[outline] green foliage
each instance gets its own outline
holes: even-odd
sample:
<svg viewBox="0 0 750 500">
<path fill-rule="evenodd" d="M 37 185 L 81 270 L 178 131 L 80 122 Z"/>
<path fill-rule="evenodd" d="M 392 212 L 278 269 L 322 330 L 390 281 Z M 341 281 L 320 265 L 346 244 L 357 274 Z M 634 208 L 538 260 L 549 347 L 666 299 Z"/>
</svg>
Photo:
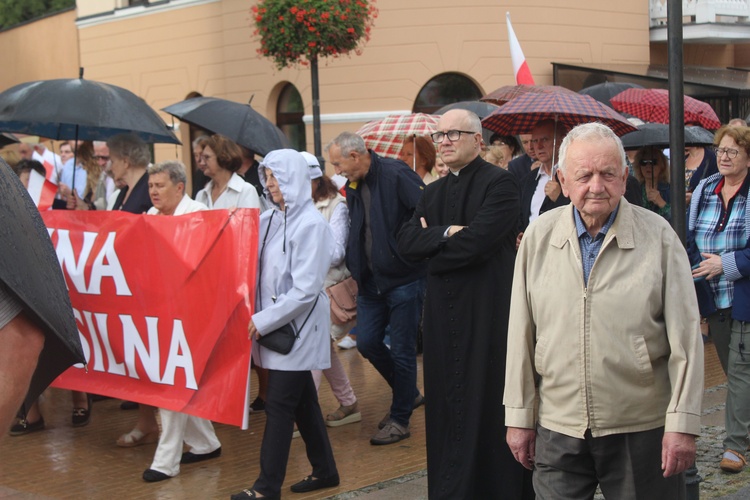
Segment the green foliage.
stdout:
<svg viewBox="0 0 750 500">
<path fill-rule="evenodd" d="M 336 57 L 354 50 L 357 54 L 365 42 L 369 40 L 373 20 L 378 16 L 373 0 L 261 0 L 251 9 L 256 28 L 255 35 L 260 37 L 260 47 L 257 52 L 263 56 L 271 58 L 279 69 L 298 64 L 305 66 L 314 58 L 327 57 Z"/>
<path fill-rule="evenodd" d="M 71 7 L 75 7 L 75 0 L 0 0 L 0 29 L 5 29 L 21 23 L 30 20 Z"/>
</svg>

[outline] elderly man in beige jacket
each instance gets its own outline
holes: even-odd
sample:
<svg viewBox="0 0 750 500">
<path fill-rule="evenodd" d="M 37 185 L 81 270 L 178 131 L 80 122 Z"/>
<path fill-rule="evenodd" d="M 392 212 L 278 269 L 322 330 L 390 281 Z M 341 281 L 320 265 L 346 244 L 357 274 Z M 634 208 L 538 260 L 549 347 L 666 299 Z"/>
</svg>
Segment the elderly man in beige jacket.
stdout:
<svg viewBox="0 0 750 500">
<path fill-rule="evenodd" d="M 700 414 L 703 383 L 703 360 L 698 311 L 687 255 L 673 229 L 659 216 L 630 204 L 624 199 L 627 171 L 623 146 L 615 134 L 604 125 L 593 123 L 576 126 L 564 140 L 560 152 L 560 177 L 564 193 L 573 203 L 544 214 L 526 230 L 516 261 L 509 324 L 505 395 L 507 441 L 517 461 L 534 472 L 534 486 L 537 498 L 590 499 L 599 484 L 606 498 L 685 498 L 683 473 L 695 460 L 695 438 L 700 432 Z"/>
</svg>

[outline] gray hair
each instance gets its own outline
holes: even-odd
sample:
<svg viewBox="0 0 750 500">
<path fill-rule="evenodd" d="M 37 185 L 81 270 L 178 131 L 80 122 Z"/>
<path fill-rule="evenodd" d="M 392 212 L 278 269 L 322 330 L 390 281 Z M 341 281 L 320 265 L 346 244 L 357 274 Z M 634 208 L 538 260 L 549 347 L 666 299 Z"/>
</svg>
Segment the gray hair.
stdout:
<svg viewBox="0 0 750 500">
<path fill-rule="evenodd" d="M 342 156 L 346 156 L 353 151 L 363 155 L 367 153 L 367 148 L 362 137 L 352 132 L 343 132 L 326 145 L 325 151 L 328 152 L 331 146 L 335 145 L 340 148 Z"/>
<path fill-rule="evenodd" d="M 192 144 L 193 149 L 194 148 L 198 146 L 205 146 L 205 143 L 208 141 L 209 137 L 208 135 L 201 135 L 193 140 L 191 144 Z"/>
<path fill-rule="evenodd" d="M 172 183 L 176 185 L 182 182 L 186 187 L 187 183 L 187 179 L 185 167 L 182 162 L 175 160 L 167 160 L 154 165 L 148 166 L 147 171 L 148 175 L 151 175 L 161 173 L 167 173 Z"/>
<path fill-rule="evenodd" d="M 559 152 L 559 167 L 563 172 L 567 172 L 566 168 L 567 164 L 567 148 L 575 141 L 589 142 L 606 141 L 610 141 L 616 146 L 618 158 L 622 167 L 621 171 L 624 173 L 627 168 L 626 155 L 621 141 L 617 135 L 607 126 L 598 122 L 592 122 L 579 125 L 573 128 L 565 137 L 562 142 Z"/>
<path fill-rule="evenodd" d="M 118 134 L 109 138 L 106 143 L 110 151 L 110 156 L 125 159 L 132 165 L 145 167 L 151 162 L 151 154 L 148 146 L 141 138 L 134 134 L 128 133 Z"/>
<path fill-rule="evenodd" d="M 466 119 L 467 129 L 471 131 L 471 132 L 480 133 L 482 132 L 482 127 L 481 120 L 476 113 L 468 110 L 463 110 L 467 113 L 465 114 Z"/>
</svg>

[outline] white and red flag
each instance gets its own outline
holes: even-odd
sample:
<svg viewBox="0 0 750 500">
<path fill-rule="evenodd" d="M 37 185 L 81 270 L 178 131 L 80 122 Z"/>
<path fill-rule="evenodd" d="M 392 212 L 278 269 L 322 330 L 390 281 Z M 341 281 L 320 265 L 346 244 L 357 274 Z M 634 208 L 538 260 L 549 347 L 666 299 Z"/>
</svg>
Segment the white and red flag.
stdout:
<svg viewBox="0 0 750 500">
<path fill-rule="evenodd" d="M 36 171 L 33 168 L 29 173 L 28 189 L 27 189 L 32 199 L 40 212 L 45 211 L 50 209 L 53 203 L 54 198 L 57 192 L 57 185 L 52 182 Z"/>
<path fill-rule="evenodd" d="M 506 11 L 506 18 L 511 56 L 516 84 L 518 85 L 522 84 L 535 85 L 535 83 L 527 64 L 525 57 L 512 27 L 510 17 L 510 13 Z"/>
</svg>

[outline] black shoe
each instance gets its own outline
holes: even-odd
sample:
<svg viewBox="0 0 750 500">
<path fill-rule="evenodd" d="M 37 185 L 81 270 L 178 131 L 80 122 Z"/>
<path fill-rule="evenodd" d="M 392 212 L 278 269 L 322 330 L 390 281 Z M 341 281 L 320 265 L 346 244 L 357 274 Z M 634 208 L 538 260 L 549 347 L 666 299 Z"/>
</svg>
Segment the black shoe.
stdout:
<svg viewBox="0 0 750 500">
<path fill-rule="evenodd" d="M 39 431 L 44 430 L 45 426 L 44 420 L 41 416 L 36 422 L 30 423 L 25 419 L 20 419 L 16 424 L 11 427 L 9 434 L 12 436 L 18 436 L 27 434 Z"/>
<path fill-rule="evenodd" d="M 134 410 L 139 408 L 139 404 L 135 402 L 127 401 L 122 401 L 120 405 L 120 409 L 123 410 Z"/>
<path fill-rule="evenodd" d="M 92 400 L 92 401 L 96 402 L 105 400 L 110 399 L 111 399 L 111 397 L 102 395 L 95 394 L 91 394 Z"/>
<path fill-rule="evenodd" d="M 260 412 L 265 411 L 265 401 L 259 396 L 255 398 L 255 400 L 251 403 L 250 408 L 251 412 Z"/>
<path fill-rule="evenodd" d="M 182 457 L 180 463 L 183 464 L 188 464 L 195 463 L 211 459 L 221 457 L 222 448 L 220 447 L 215 450 L 209 453 L 201 454 L 195 454 L 189 451 L 182 454 Z"/>
<path fill-rule="evenodd" d="M 336 474 L 328 478 L 315 478 L 312 476 L 308 476 L 301 481 L 291 486 L 291 491 L 297 493 L 303 493 L 313 491 L 324 488 L 337 487 L 340 483 L 340 479 L 338 474 Z"/>
<path fill-rule="evenodd" d="M 159 471 L 152 469 L 146 469 L 142 476 L 143 480 L 147 482 L 157 482 L 169 479 L 172 477 Z"/>
<path fill-rule="evenodd" d="M 88 425 L 90 421 L 91 416 L 92 404 L 92 396 L 88 394 L 87 400 L 88 404 L 88 408 L 74 408 L 72 414 L 72 427 L 80 427 Z"/>
</svg>

